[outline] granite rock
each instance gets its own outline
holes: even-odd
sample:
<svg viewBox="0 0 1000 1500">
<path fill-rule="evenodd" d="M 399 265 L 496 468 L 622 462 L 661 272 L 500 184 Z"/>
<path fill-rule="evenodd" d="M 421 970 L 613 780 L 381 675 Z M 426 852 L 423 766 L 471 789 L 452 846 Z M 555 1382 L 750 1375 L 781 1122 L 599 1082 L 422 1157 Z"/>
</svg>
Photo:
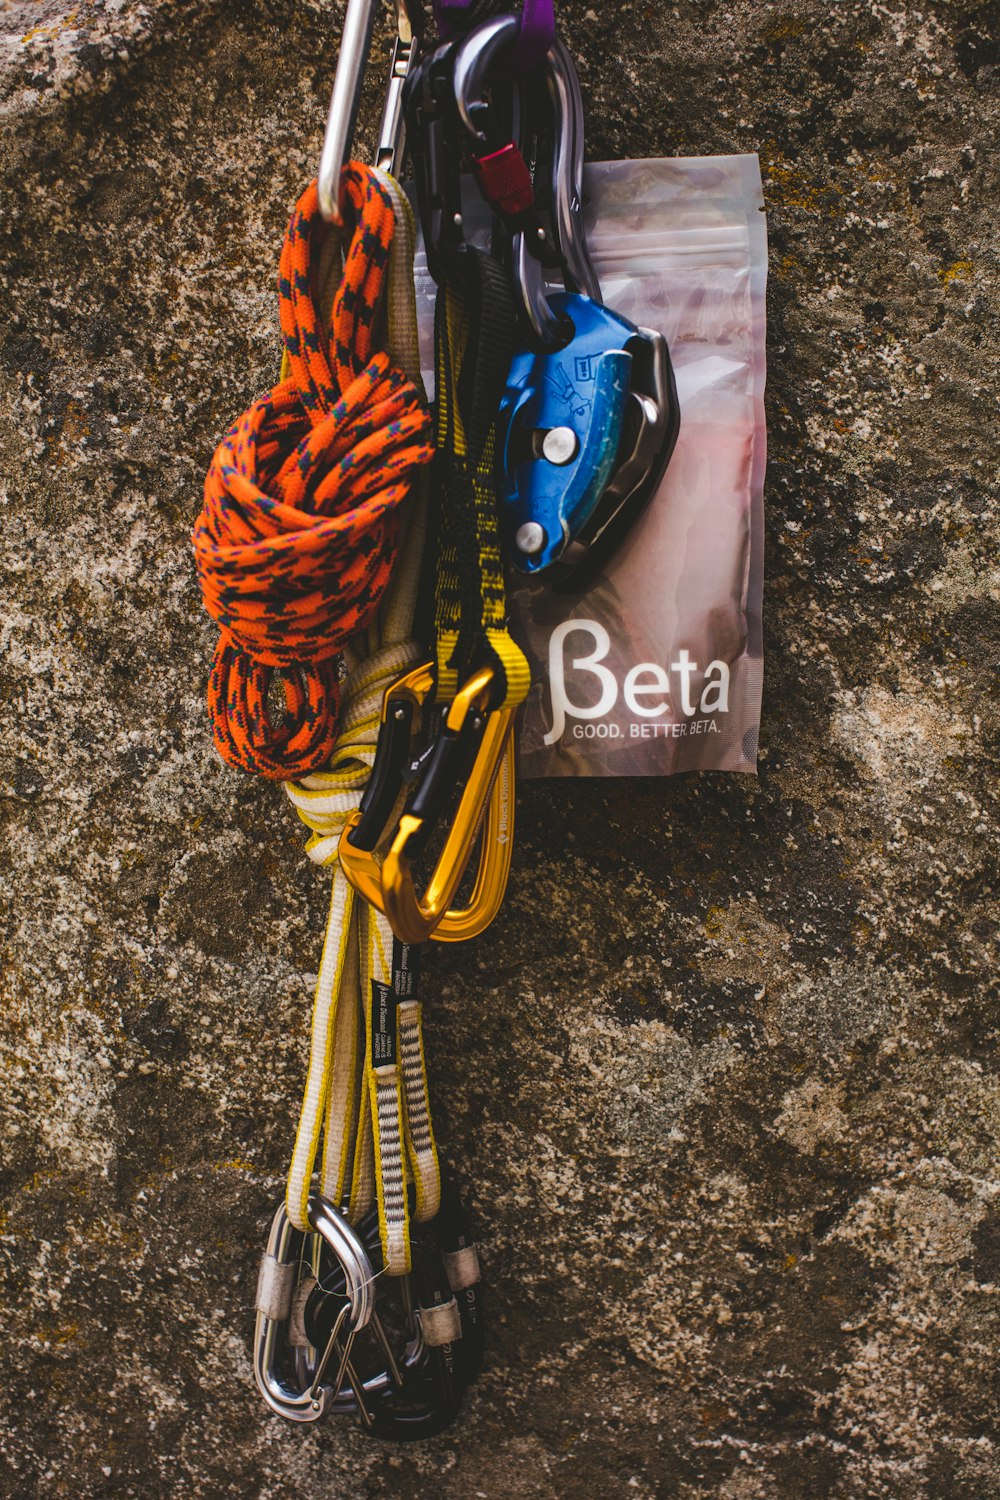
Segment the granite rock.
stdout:
<svg viewBox="0 0 1000 1500">
<path fill-rule="evenodd" d="M 591 157 L 760 152 L 771 242 L 766 683 L 759 777 L 533 784 L 520 789 L 518 847 L 508 903 L 485 939 L 429 956 L 430 1070 L 441 1135 L 479 1224 L 491 1316 L 487 1368 L 453 1430 L 417 1449 L 372 1444 L 344 1423 L 298 1432 L 266 1413 L 252 1384 L 249 1349 L 257 1258 L 282 1184 L 301 1082 L 328 877 L 303 858 L 301 828 L 276 789 L 229 772 L 213 755 L 202 700 L 216 631 L 200 609 L 188 543 L 206 463 L 223 428 L 274 376 L 278 338 L 273 266 L 288 209 L 316 162 L 341 10 L 313 0 L 6 0 L 0 8 L 3 283 L 0 412 L 4 564 L 2 686 L 3 933 L 2 1266 L 6 1365 L 0 1392 L 0 1492 L 13 1498 L 283 1500 L 285 1496 L 710 1500 L 952 1500 L 1000 1493 L 994 1360 L 1000 1303 L 996 939 L 996 395 L 998 83 L 995 7 L 978 0 L 928 0 L 920 7 L 806 0 L 560 5 L 586 94 Z M 365 89 L 360 147 L 370 147 L 380 86 L 375 67 Z"/>
</svg>

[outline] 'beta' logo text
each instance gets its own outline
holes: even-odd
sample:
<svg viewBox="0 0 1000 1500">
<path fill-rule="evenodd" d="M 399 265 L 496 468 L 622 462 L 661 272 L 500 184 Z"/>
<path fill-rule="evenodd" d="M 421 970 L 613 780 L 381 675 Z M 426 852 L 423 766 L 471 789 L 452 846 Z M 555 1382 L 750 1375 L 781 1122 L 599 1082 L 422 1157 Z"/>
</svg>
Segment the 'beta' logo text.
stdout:
<svg viewBox="0 0 1000 1500">
<path fill-rule="evenodd" d="M 549 650 L 549 677 L 553 723 L 543 742 L 550 746 L 563 736 L 567 716 L 583 720 L 599 719 L 609 714 L 617 703 L 620 689 L 628 710 L 641 718 L 652 719 L 668 714 L 670 708 L 671 684 L 667 669 L 658 663 L 648 662 L 639 663 L 628 671 L 620 688 L 614 673 L 602 663 L 612 645 L 607 630 L 597 621 L 573 618 L 562 622 L 551 634 Z M 713 660 L 705 671 L 701 696 L 696 705 L 692 696 L 693 678 L 701 676 L 699 664 L 691 659 L 686 649 L 680 649 L 669 670 L 677 676 L 680 712 L 686 717 L 728 711 L 730 673 L 728 665 L 720 660 Z M 589 672 L 600 684 L 600 696 L 594 705 L 576 705 L 569 700 L 566 689 L 565 641 L 573 632 L 587 632 L 592 638 L 595 647 L 591 653 L 570 659 L 569 667 L 572 672 Z"/>
</svg>

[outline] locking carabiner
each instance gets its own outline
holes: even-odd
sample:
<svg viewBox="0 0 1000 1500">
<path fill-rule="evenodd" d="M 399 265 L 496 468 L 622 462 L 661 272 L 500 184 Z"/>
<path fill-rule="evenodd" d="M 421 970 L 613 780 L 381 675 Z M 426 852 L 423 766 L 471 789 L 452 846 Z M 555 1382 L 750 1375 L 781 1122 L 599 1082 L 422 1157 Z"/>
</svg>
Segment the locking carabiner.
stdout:
<svg viewBox="0 0 1000 1500">
<path fill-rule="evenodd" d="M 547 80 L 552 107 L 554 144 L 552 170 L 553 224 L 558 250 L 565 265 L 567 289 L 584 294 L 598 304 L 603 301 L 599 281 L 590 253 L 582 223 L 583 200 L 584 108 L 577 70 L 571 54 L 561 38 L 556 37 L 547 55 Z"/>
<path fill-rule="evenodd" d="M 546 172 L 537 168 L 538 136 L 530 131 L 537 122 L 530 102 L 546 89 L 537 70 L 519 83 L 519 128 L 512 133 L 526 138 L 525 150 L 535 166 L 530 170 L 517 138 L 503 139 L 504 131 L 495 125 L 497 84 L 492 105 L 485 97 L 487 83 L 497 64 L 512 52 L 520 33 L 520 18 L 506 13 L 483 22 L 462 39 L 453 56 L 453 86 L 456 110 L 468 136 L 474 174 L 481 193 L 511 236 L 510 256 L 528 325 L 544 346 L 553 347 L 565 342 L 571 330 L 553 312 L 545 296 L 544 267 L 566 274 L 567 268 L 552 223 L 550 208 L 552 195 Z M 513 126 L 513 118 L 504 121 L 505 129 Z M 566 161 L 564 145 L 559 162 Z"/>
<path fill-rule="evenodd" d="M 412 761 L 412 741 L 433 692 L 435 681 L 432 665 L 427 662 L 405 674 L 387 690 L 383 700 L 381 724 L 371 776 L 358 810 L 348 816 L 338 848 L 338 857 L 347 879 L 367 902 L 389 916 L 383 870 L 375 849 L 385 840 L 387 828 L 410 773 L 420 769 L 421 761 Z M 500 907 L 509 875 L 513 846 L 515 757 L 509 733 L 489 794 L 475 882 L 466 907 L 448 908 L 429 934 L 437 941 L 458 942 L 477 936 L 490 924 Z M 459 870 L 456 888 L 465 870 Z"/>
<path fill-rule="evenodd" d="M 430 274 L 439 283 L 450 275 L 462 275 L 461 256 L 465 248 L 463 225 L 460 162 L 457 147 L 457 124 L 452 86 L 452 67 L 456 43 L 448 41 L 420 59 L 410 73 L 403 88 L 403 106 L 422 234 Z"/>
</svg>

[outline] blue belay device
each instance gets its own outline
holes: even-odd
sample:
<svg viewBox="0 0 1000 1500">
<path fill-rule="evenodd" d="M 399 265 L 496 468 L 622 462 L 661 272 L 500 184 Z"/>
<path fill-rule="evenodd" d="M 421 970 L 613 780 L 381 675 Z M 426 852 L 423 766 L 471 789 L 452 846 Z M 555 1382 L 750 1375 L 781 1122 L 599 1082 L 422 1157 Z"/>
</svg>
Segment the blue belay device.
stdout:
<svg viewBox="0 0 1000 1500">
<path fill-rule="evenodd" d="M 572 338 L 561 349 L 519 352 L 512 362 L 500 410 L 506 433 L 503 451 L 504 490 L 501 518 L 509 555 L 517 567 L 532 574 L 550 566 L 590 518 L 614 474 L 631 380 L 632 356 L 625 346 L 636 334 L 635 326 L 609 309 L 581 294 L 560 292 L 548 297 L 553 313 L 573 326 Z"/>
</svg>

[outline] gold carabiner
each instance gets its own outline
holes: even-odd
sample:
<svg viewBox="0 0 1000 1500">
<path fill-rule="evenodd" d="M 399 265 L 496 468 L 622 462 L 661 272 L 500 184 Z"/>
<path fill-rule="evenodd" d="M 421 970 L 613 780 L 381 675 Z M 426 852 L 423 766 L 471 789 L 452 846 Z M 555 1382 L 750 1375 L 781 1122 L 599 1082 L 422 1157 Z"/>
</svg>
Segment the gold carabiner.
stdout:
<svg viewBox="0 0 1000 1500">
<path fill-rule="evenodd" d="M 434 817 L 420 803 L 434 803 L 437 787 L 427 785 L 446 764 L 445 753 L 436 766 L 432 758 L 422 787 L 423 799 L 414 798 L 411 810 L 403 813 L 395 839 L 382 866 L 382 890 L 385 914 L 399 940 L 416 944 L 432 936 L 445 920 L 469 862 L 511 738 L 515 709 L 489 711 L 488 704 L 495 675 L 491 666 L 475 672 L 458 691 L 450 706 L 435 752 L 458 742 L 468 729 L 482 736 L 441 852 L 421 898 L 417 896 L 410 861 L 422 848 Z M 509 869 L 511 846 L 508 830 L 501 829 L 498 816 L 492 840 L 484 841 L 480 872 L 469 907 L 455 916 L 460 932 L 451 927 L 451 941 L 481 931 L 500 905 Z M 483 911 L 493 907 L 489 918 L 476 926 L 477 894 Z M 489 875 L 483 867 L 492 864 Z"/>
<path fill-rule="evenodd" d="M 514 802 L 513 710 L 486 712 L 493 669 L 477 673 L 467 682 L 451 704 L 440 737 L 431 748 L 426 775 L 412 801 L 413 810 L 404 813 L 383 865 L 375 854 L 396 801 L 415 719 L 434 689 L 432 665 L 423 664 L 393 683 L 384 696 L 379 744 L 369 790 L 359 810 L 348 817 L 337 851 L 346 877 L 362 897 L 385 914 L 400 940 L 413 943 L 429 938 L 455 943 L 477 935 L 489 925 L 502 903 L 512 857 Z M 448 796 L 447 773 L 464 731 L 483 734 L 451 827 L 422 901 L 417 897 L 410 868 L 410 857 L 434 824 L 434 806 Z M 467 906 L 449 909 L 472 854 L 485 815 L 476 880 Z"/>
<path fill-rule="evenodd" d="M 375 851 L 384 841 L 386 829 L 399 801 L 403 772 L 410 759 L 411 738 L 425 704 L 433 693 L 435 682 L 433 663 L 422 663 L 395 681 L 384 693 L 375 758 L 368 784 L 359 808 L 347 817 L 338 846 L 338 859 L 349 882 L 367 902 L 383 912 L 381 865 Z"/>
<path fill-rule="evenodd" d="M 459 909 L 450 908 L 430 935 L 441 942 L 458 942 L 477 936 L 493 921 L 503 901 L 512 861 L 515 802 L 515 751 L 513 734 L 509 733 L 492 787 L 484 824 L 476 879 L 467 907 Z"/>
</svg>

